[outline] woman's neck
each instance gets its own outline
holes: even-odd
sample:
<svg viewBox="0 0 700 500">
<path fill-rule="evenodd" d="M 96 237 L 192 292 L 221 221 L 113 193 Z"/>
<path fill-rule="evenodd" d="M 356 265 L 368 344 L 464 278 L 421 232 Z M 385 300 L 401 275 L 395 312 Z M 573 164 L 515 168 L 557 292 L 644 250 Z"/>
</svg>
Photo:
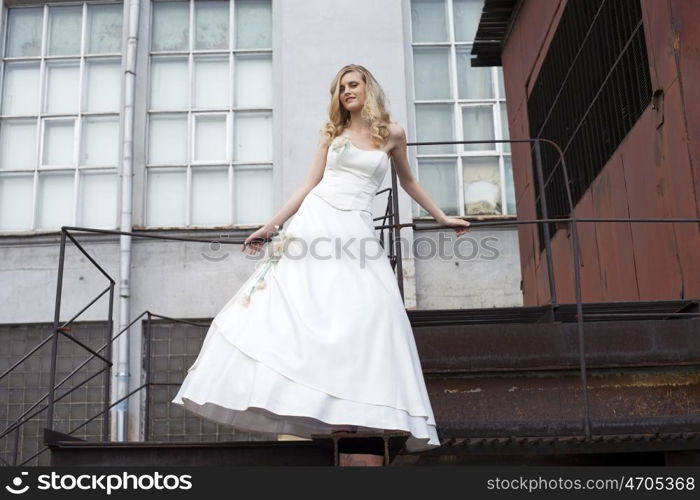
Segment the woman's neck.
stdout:
<svg viewBox="0 0 700 500">
<path fill-rule="evenodd" d="M 350 119 L 345 129 L 357 132 L 364 130 L 369 130 L 370 126 L 369 122 L 361 116 L 361 111 L 355 111 L 351 112 Z"/>
</svg>

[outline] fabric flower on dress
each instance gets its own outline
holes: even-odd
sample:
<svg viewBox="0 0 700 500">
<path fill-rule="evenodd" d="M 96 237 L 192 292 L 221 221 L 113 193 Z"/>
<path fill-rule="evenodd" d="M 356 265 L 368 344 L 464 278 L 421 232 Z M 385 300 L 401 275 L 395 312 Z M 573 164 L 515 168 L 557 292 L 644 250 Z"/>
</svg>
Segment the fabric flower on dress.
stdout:
<svg viewBox="0 0 700 500">
<path fill-rule="evenodd" d="M 279 230 L 279 225 L 275 225 L 275 230 L 271 239 L 265 247 L 265 255 L 263 259 L 256 263 L 255 268 L 256 273 L 261 270 L 259 275 L 249 290 L 240 297 L 239 303 L 246 306 L 250 303 L 250 298 L 255 289 L 261 289 L 265 288 L 265 276 L 272 265 L 275 265 L 281 258 L 286 248 L 287 243 L 291 236 L 289 233 Z"/>
<path fill-rule="evenodd" d="M 335 138 L 330 148 L 332 152 L 341 154 L 350 143 L 349 138 L 341 135 Z"/>
</svg>

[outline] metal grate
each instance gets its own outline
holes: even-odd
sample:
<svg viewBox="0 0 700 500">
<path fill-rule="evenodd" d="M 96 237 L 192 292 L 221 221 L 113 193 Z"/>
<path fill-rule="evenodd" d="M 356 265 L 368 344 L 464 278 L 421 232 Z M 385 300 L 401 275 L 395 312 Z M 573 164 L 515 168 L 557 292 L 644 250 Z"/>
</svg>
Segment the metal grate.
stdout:
<svg viewBox="0 0 700 500">
<path fill-rule="evenodd" d="M 144 342 L 150 342 L 150 380 L 158 385 L 153 386 L 150 393 L 147 416 L 150 430 L 148 440 L 171 442 L 184 442 L 188 441 L 203 442 L 275 440 L 274 434 L 237 430 L 227 426 L 218 424 L 200 417 L 171 402 L 177 393 L 189 367 L 193 364 L 201 348 L 207 329 L 186 324 L 164 321 L 152 320 L 150 336 L 147 329 L 144 330 Z"/>
<path fill-rule="evenodd" d="M 563 149 L 568 170 L 573 204 L 575 206 L 650 102 L 652 93 L 642 18 L 640 0 L 571 0 L 567 4 L 528 101 L 528 112 L 531 136 L 555 141 Z M 545 198 L 550 218 L 566 218 L 571 214 L 563 174 L 557 152 L 551 147 L 542 147 L 542 155 Z M 537 218 L 543 218 L 539 185 L 535 183 Z M 544 249 L 544 229 L 539 225 L 539 249 Z M 549 234 L 554 235 L 559 226 L 552 222 Z M 533 151 L 533 170 L 535 164 Z"/>
<path fill-rule="evenodd" d="M 4 432 L 29 409 L 31 415 L 39 409 L 46 406 L 47 400 L 42 398 L 48 392 L 51 361 L 51 345 L 50 341 L 22 363 L 0 382 L 0 435 Z M 58 432 L 68 433 L 102 410 L 104 388 L 103 383 L 104 379 L 100 374 L 55 403 L 54 427 Z M 33 348 L 52 334 L 53 324 L 27 324 L 23 325 L 8 325 L 0 327 L 0 373 L 3 373 Z M 47 412 L 45 410 L 30 418 L 18 431 L 13 431 L 0 439 L 0 461 L 12 463 L 16 445 L 18 465 L 29 459 L 43 448 L 43 431 L 47 424 Z M 56 385 L 90 357 L 90 353 L 69 339 L 59 335 L 58 343 Z M 70 334 L 93 349 L 99 349 L 107 340 L 107 324 L 103 322 L 72 323 Z M 55 391 L 57 399 L 105 366 L 99 359 L 93 359 Z M 97 418 L 72 434 L 77 438 L 98 441 L 102 435 L 102 418 Z M 50 454 L 42 453 L 25 464 L 31 466 L 49 466 Z M 34 407 L 37 400 L 42 402 Z"/>
</svg>

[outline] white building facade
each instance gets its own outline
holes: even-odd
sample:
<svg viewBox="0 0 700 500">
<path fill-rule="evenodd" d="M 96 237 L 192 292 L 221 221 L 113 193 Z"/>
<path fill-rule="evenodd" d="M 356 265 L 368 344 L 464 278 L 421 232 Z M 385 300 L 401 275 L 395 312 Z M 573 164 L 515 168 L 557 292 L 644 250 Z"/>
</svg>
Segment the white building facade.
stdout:
<svg viewBox="0 0 700 500">
<path fill-rule="evenodd" d="M 392 119 L 405 127 L 409 142 L 508 139 L 501 68 L 470 68 L 471 43 L 481 12 L 483 0 L 355 0 L 244 0 L 95 2 L 31 1 L 3 1 L 0 130 L 0 279 L 0 345 L 10 345 L 9 337 L 53 323 L 61 225 L 202 238 L 212 243 L 121 238 L 117 235 L 75 233 L 93 258 L 116 280 L 113 335 L 145 310 L 175 318 L 211 319 L 251 272 L 256 261 L 242 254 L 237 245 L 220 245 L 215 242 L 244 236 L 269 219 L 302 182 L 312 161 L 320 127 L 326 121 L 330 81 L 343 64 L 354 63 L 368 67 L 385 90 Z M 402 230 L 405 300 L 408 309 L 439 309 L 517 306 L 522 304 L 517 234 L 515 226 L 474 230 L 461 238 L 460 257 L 454 256 L 454 232 Z M 414 175 L 449 216 L 507 220 L 516 218 L 509 146 L 485 144 L 408 147 Z M 107 282 L 71 244 L 67 245 L 60 321 L 68 320 L 102 290 Z M 113 352 L 112 399 L 138 387 L 143 379 L 143 342 L 140 322 L 130 329 L 127 342 Z M 143 438 L 143 397 L 133 396 L 114 411 L 124 411 L 123 429 L 113 417 L 112 437 L 131 440 Z M 400 222 L 430 222 L 426 212 L 399 188 Z M 107 305 L 105 296 L 77 320 L 98 326 L 106 321 Z M 13 420 L 13 385 L 5 382 L 6 422 Z M 7 363 L 32 347 L 30 340 L 6 352 Z M 375 200 L 375 218 L 385 212 L 386 195 Z M 187 344 L 188 354 L 196 354 L 198 346 Z"/>
</svg>

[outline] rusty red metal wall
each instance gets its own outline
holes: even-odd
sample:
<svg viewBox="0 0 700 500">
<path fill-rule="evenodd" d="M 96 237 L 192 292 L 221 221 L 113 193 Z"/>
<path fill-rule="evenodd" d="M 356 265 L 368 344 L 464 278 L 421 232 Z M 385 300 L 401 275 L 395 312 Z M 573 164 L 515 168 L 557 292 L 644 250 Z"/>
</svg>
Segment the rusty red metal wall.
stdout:
<svg viewBox="0 0 700 500">
<path fill-rule="evenodd" d="M 652 218 L 700 218 L 700 100 L 695 97 L 700 75 L 700 34 L 690 23 L 700 18 L 700 3 L 681 0 L 641 0 L 653 90 L 663 90 L 663 104 L 659 109 L 649 106 L 576 206 L 575 213 L 579 217 Z M 700 229 L 694 224 L 623 223 L 580 223 L 582 295 L 584 302 L 640 300 L 658 300 L 700 297 Z M 527 99 L 568 0 L 525 0 L 502 54 L 511 138 L 530 137 L 527 112 Z M 549 302 L 546 262 L 537 252 L 537 231 L 534 225 L 522 225 L 519 230 L 524 306 L 539 305 Z M 531 158 L 528 145 L 513 145 L 514 177 L 518 216 L 523 219 L 536 219 Z M 570 231 L 558 231 L 552 242 L 558 302 L 575 302 Z"/>
</svg>

